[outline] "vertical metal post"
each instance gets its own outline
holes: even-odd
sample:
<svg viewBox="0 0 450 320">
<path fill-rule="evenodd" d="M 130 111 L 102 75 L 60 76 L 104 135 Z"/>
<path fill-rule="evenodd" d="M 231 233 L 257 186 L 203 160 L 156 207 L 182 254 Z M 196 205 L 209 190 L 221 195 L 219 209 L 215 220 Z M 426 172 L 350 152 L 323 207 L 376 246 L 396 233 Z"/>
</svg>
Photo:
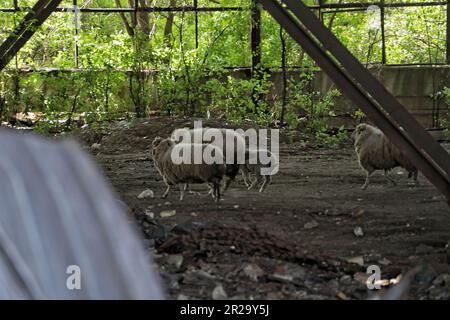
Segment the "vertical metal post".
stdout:
<svg viewBox="0 0 450 320">
<path fill-rule="evenodd" d="M 261 60 L 261 12 L 259 8 L 256 0 L 252 0 L 251 13 L 251 18 L 252 22 L 251 27 L 251 40 L 252 62 L 252 71 L 255 71 L 260 66 Z"/>
<path fill-rule="evenodd" d="M 198 0 L 194 0 L 195 18 L 195 48 L 198 49 Z"/>
<path fill-rule="evenodd" d="M 450 64 L 450 0 L 448 0 L 447 3 L 447 18 L 446 39 L 446 60 L 447 64 Z"/>
<path fill-rule="evenodd" d="M 282 79 L 282 105 L 280 117 L 280 125 L 282 126 L 284 123 L 284 118 L 287 100 L 287 82 L 286 61 L 286 45 L 285 38 L 283 33 L 284 31 L 282 26 L 280 24 L 280 31 L 281 53 L 281 57 Z"/>
<path fill-rule="evenodd" d="M 382 63 L 383 65 L 387 63 L 386 52 L 385 32 L 385 4 L 384 0 L 381 0 L 380 3 L 380 12 L 381 28 L 382 48 Z"/>
<path fill-rule="evenodd" d="M 78 34 L 78 27 L 79 29 L 78 21 L 80 12 L 79 11 L 77 4 L 77 0 L 73 0 L 73 4 L 74 18 L 74 28 L 75 48 L 75 65 L 77 69 L 79 66 L 79 57 Z"/>
<path fill-rule="evenodd" d="M 261 10 L 257 1 L 258 0 L 251 0 L 251 52 L 252 56 L 251 67 L 251 76 L 259 82 L 262 78 L 261 69 Z M 259 104 L 260 98 L 259 94 L 255 90 L 252 94 L 252 100 L 256 109 Z"/>
<path fill-rule="evenodd" d="M 17 12 L 19 11 L 18 0 L 14 0 L 14 28 L 16 28 L 16 20 L 15 20 Z M 14 56 L 15 68 L 18 69 L 18 58 L 16 53 Z"/>
<path fill-rule="evenodd" d="M 324 16 L 322 11 L 323 3 L 324 5 L 324 0 L 318 0 L 319 7 L 318 11 L 319 13 L 319 17 L 322 22 L 324 20 Z"/>
</svg>

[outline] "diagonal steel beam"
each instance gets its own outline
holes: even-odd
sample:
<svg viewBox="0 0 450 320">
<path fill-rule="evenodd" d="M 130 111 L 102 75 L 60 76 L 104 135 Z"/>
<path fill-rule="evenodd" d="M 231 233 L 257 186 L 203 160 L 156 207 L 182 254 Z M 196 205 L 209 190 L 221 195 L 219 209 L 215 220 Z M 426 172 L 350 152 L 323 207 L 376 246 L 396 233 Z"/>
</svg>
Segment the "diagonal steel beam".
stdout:
<svg viewBox="0 0 450 320">
<path fill-rule="evenodd" d="M 316 62 L 328 75 L 367 115 L 389 138 L 400 150 L 406 154 L 417 167 L 438 190 L 442 192 L 450 203 L 450 156 L 393 96 L 339 41 L 300 0 L 281 0 L 281 3 L 275 0 L 259 0 L 262 5 Z"/>
<path fill-rule="evenodd" d="M 27 13 L 22 21 L 7 39 L 0 45 L 0 72 L 17 53 L 22 48 L 35 32 L 58 6 L 62 0 L 38 0 L 38 1 L 31 10 L 31 11 Z"/>
</svg>

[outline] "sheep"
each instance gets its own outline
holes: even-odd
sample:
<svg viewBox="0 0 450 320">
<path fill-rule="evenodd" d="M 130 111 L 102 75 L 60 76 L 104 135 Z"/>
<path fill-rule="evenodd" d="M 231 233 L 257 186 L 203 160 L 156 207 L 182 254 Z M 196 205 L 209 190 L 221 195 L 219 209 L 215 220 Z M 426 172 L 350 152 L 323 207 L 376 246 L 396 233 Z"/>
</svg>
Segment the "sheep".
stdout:
<svg viewBox="0 0 450 320">
<path fill-rule="evenodd" d="M 260 148 L 256 150 L 254 149 L 250 149 L 246 150 L 245 157 L 245 164 L 241 165 L 240 169 L 245 183 L 249 190 L 258 185 L 262 184 L 258 192 L 263 192 L 268 185 L 270 184 L 271 180 L 272 174 L 278 171 L 279 161 L 276 155 L 265 149 Z M 263 164 L 259 155 L 264 154 L 271 160 L 267 164 Z M 257 177 L 252 183 L 250 177 L 251 173 L 252 173 Z M 270 173 L 269 168 L 271 168 Z"/>
<path fill-rule="evenodd" d="M 151 153 L 156 168 L 162 177 L 167 187 L 162 197 L 165 198 L 173 185 L 179 185 L 180 191 L 180 201 L 183 199 L 188 183 L 211 183 L 213 187 L 213 191 L 212 195 L 215 200 L 219 202 L 220 196 L 220 183 L 226 173 L 226 167 L 223 160 L 223 154 L 219 148 L 206 144 L 187 144 L 183 143 L 177 144 L 170 138 L 164 139 L 157 137 L 153 140 Z M 201 159 L 202 162 L 198 164 L 194 163 L 194 154 L 200 150 L 204 154 L 208 153 L 216 157 L 219 161 L 209 164 L 204 161 L 203 156 Z M 178 164 L 171 155 L 181 155 L 190 150 L 190 156 L 189 163 L 182 162 Z"/>
<path fill-rule="evenodd" d="M 227 171 L 224 186 L 222 192 L 226 191 L 231 183 L 239 172 L 240 166 L 238 162 L 240 152 L 243 156 L 246 149 L 244 136 L 237 132 L 231 129 L 219 128 L 196 128 L 192 129 L 186 128 L 179 128 L 181 129 L 176 129 L 172 132 L 171 139 L 178 141 L 183 137 L 183 142 L 186 138 L 190 142 L 207 143 L 220 148 L 226 161 L 227 167 Z M 197 135 L 200 137 L 201 141 L 193 141 Z M 211 137 L 221 137 L 222 141 L 216 139 Z M 230 150 L 234 154 L 229 155 Z"/>
<path fill-rule="evenodd" d="M 417 183 L 418 170 L 412 163 L 396 146 L 391 143 L 381 130 L 368 124 L 363 123 L 358 125 L 352 135 L 354 141 L 355 151 L 357 155 L 359 164 L 362 169 L 366 171 L 366 178 L 365 182 L 361 188 L 364 190 L 369 186 L 369 178 L 372 173 L 377 170 L 384 170 L 384 176 L 396 186 L 396 182 L 388 176 L 388 171 L 398 166 L 405 168 L 408 172 L 408 178 L 414 177 L 414 183 Z"/>
<path fill-rule="evenodd" d="M 155 158 L 156 152 L 156 148 L 163 139 L 164 138 L 159 137 L 155 137 L 155 138 L 152 143 L 151 154 L 151 156 L 154 161 Z M 155 160 L 154 163 L 154 165 L 158 172 L 161 176 L 163 175 L 161 170 L 159 167 L 157 162 Z"/>
</svg>

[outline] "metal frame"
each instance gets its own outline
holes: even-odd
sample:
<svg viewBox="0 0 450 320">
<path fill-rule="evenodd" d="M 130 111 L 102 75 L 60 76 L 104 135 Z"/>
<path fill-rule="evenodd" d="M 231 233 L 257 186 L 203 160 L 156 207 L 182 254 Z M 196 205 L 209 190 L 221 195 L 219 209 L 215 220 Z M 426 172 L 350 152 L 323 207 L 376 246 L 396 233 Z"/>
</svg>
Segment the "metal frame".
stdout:
<svg viewBox="0 0 450 320">
<path fill-rule="evenodd" d="M 290 35 L 302 47 L 343 91 L 351 99 L 362 108 L 365 113 L 389 138 L 398 148 L 408 156 L 411 160 L 436 188 L 444 194 L 450 204 L 450 156 L 415 119 L 371 73 L 358 61 L 302 2 L 297 0 L 281 0 L 281 3 L 275 0 L 259 0 L 267 11 L 271 14 Z"/>
<path fill-rule="evenodd" d="M 329 13 L 336 12 L 340 13 L 354 11 L 362 11 L 373 5 L 379 6 L 381 15 L 381 41 L 382 51 L 381 63 L 387 65 L 389 60 L 386 55 L 385 24 L 385 10 L 389 8 L 417 7 L 440 6 L 447 6 L 446 64 L 450 64 L 450 1 L 415 2 L 399 3 L 388 3 L 384 0 L 381 0 L 368 3 L 328 3 L 324 0 L 318 0 L 319 4 L 307 6 L 313 10 L 318 10 L 321 17 Z M 195 31 L 196 47 L 198 47 L 198 13 L 205 12 L 216 12 L 239 11 L 250 10 L 253 18 L 256 13 L 252 4 L 249 8 L 237 6 L 223 7 L 198 7 L 198 0 L 191 0 L 194 2 L 189 6 L 165 7 L 141 7 L 138 5 L 133 8 L 79 8 L 80 13 L 136 13 L 137 11 L 156 12 L 193 12 L 195 15 Z M 18 5 L 18 0 L 14 0 L 14 8 L 0 8 L 0 12 L 9 12 L 13 13 L 28 10 L 27 8 L 23 8 Z M 252 28 L 251 46 L 253 52 L 253 48 L 260 47 L 261 37 L 256 36 L 257 29 Z M 53 11 L 58 12 L 70 12 L 70 8 L 64 8 L 58 7 Z M 430 63 L 413 63 L 410 65 L 426 65 Z M 76 56 L 74 61 L 78 61 L 78 56 Z M 248 0 L 252 3 L 256 0 Z M 252 68 L 255 66 L 252 62 Z M 434 64 L 442 64 L 440 63 L 431 63 Z M 256 61 L 259 58 L 255 57 Z"/>
<path fill-rule="evenodd" d="M 417 167 L 447 198 L 450 204 L 450 156 L 393 96 L 340 42 L 323 24 L 307 6 L 298 0 L 258 0 L 264 7 L 305 51 L 356 104 L 360 106 L 367 115 L 411 160 Z M 28 40 L 51 13 L 55 11 L 61 0 L 39 0 L 10 37 L 6 39 L 0 47 L 0 70 L 4 68 L 9 61 Z M 255 1 L 252 7 L 252 48 L 259 52 L 260 36 L 260 13 Z M 256 52 L 253 56 L 253 69 L 257 68 L 260 53 Z M 346 6 L 350 4 L 331 5 L 320 2 L 320 6 L 329 8 Z M 152 9 L 135 6 L 132 12 Z M 450 9 L 447 2 L 447 16 Z M 450 32 L 447 23 L 447 37 Z M 18 10 L 16 0 L 14 10 Z M 194 11 L 201 9 L 195 6 Z M 382 7 L 386 7 L 382 1 Z"/>
<path fill-rule="evenodd" d="M 62 0 L 39 0 L 34 6 L 26 15 L 18 26 L 6 40 L 0 45 L 0 71 L 1 71 L 33 35 L 37 29 L 48 17 L 56 8 Z M 16 7 L 17 2 L 13 3 Z"/>
</svg>

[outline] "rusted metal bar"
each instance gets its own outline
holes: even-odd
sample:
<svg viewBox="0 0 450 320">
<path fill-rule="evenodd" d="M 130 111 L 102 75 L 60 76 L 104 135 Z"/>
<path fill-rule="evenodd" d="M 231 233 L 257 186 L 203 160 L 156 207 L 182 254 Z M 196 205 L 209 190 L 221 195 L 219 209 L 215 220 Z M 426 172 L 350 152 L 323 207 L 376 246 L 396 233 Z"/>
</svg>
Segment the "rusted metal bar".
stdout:
<svg viewBox="0 0 450 320">
<path fill-rule="evenodd" d="M 312 9 L 337 9 L 360 8 L 367 8 L 374 5 L 380 5 L 380 2 L 373 2 L 369 3 L 325 3 L 321 5 L 316 5 L 306 6 Z M 385 6 L 389 8 L 410 7 L 420 7 L 447 5 L 447 1 L 435 1 L 433 2 L 413 2 L 397 3 L 393 3 L 385 4 Z"/>
<path fill-rule="evenodd" d="M 321 21 L 324 21 L 323 8 L 324 0 L 317 0 L 319 5 L 319 10 L 318 8 L 319 13 L 319 17 Z"/>
<path fill-rule="evenodd" d="M 256 0 L 252 0 L 251 17 L 252 20 L 251 25 L 251 40 L 252 62 L 252 67 L 255 72 L 257 68 L 260 67 L 261 59 L 261 12 L 257 5 L 258 5 Z"/>
<path fill-rule="evenodd" d="M 140 11 L 160 12 L 177 11 L 200 11 L 237 11 L 248 10 L 248 8 L 236 6 L 237 7 L 205 7 L 186 6 L 182 7 L 140 7 Z M 365 9 L 372 5 L 379 5 L 380 2 L 360 3 L 354 2 L 356 3 L 324 3 L 317 5 L 310 5 L 309 8 L 314 10 L 329 9 L 345 9 L 358 8 Z M 435 1 L 431 2 L 419 2 L 393 3 L 384 5 L 389 8 L 408 7 L 444 6 L 448 3 L 445 1 Z M 132 12 L 134 8 L 80 8 L 80 12 Z M 0 8 L 0 12 L 10 12 L 15 11 L 14 8 Z M 67 11 L 67 8 L 56 8 L 54 12 L 62 12 Z M 18 6 L 16 11 L 23 11 Z"/>
<path fill-rule="evenodd" d="M 450 64 L 450 0 L 447 2 L 446 13 L 447 11 L 447 16 L 446 23 L 447 21 L 446 36 L 446 60 L 447 64 Z"/>
<path fill-rule="evenodd" d="M 387 63 L 386 52 L 386 47 L 385 28 L 385 5 L 384 0 L 382 0 L 380 4 L 380 23 L 381 29 L 382 49 L 382 64 L 386 64 Z"/>
<path fill-rule="evenodd" d="M 248 8 L 240 7 L 204 7 L 187 6 L 183 7 L 138 7 L 137 11 L 154 12 L 194 12 L 192 11 L 201 12 L 214 12 L 235 11 L 239 11 L 248 10 Z M 110 13 L 129 12 L 133 12 L 136 10 L 133 8 L 79 8 L 80 12 L 85 13 Z M 21 8 L 17 8 L 17 11 L 13 8 L 0 8 L 0 12 L 4 12 L 25 11 Z M 63 7 L 59 7 L 54 10 L 56 12 L 67 12 L 69 8 Z"/>
<path fill-rule="evenodd" d="M 195 48 L 198 49 L 198 9 L 198 0 L 194 0 L 194 8 L 196 9 L 195 12 Z"/>
<path fill-rule="evenodd" d="M 366 8 L 359 8 L 359 7 L 357 8 L 340 9 L 336 9 L 326 10 L 322 9 L 322 13 L 323 15 L 326 14 L 338 13 L 355 12 L 360 12 L 365 11 L 368 9 Z"/>
<path fill-rule="evenodd" d="M 17 28 L 13 32 L 2 44 L 0 47 L 0 71 L 2 70 L 31 37 L 35 32 L 55 9 L 62 0 L 39 0 L 31 10 L 24 18 Z"/>
<path fill-rule="evenodd" d="M 432 137 L 383 86 L 339 41 L 301 1 L 295 0 L 281 0 L 285 7 L 275 0 L 260 0 L 264 7 L 303 48 L 329 76 L 366 114 L 388 137 L 400 150 L 406 154 L 417 167 L 439 191 L 445 195 L 450 204 L 450 156 Z"/>
<path fill-rule="evenodd" d="M 78 68 L 79 66 L 79 47 L 78 43 L 79 29 L 78 21 L 79 17 L 78 18 L 79 10 L 77 0 L 73 0 L 74 20 L 74 24 L 75 50 L 74 54 L 75 58 L 75 67 Z"/>
<path fill-rule="evenodd" d="M 259 4 L 257 0 L 251 0 L 251 40 L 251 50 L 252 64 L 251 69 L 252 67 L 251 77 L 259 82 L 262 80 L 261 52 L 261 9 Z M 255 88 L 252 93 L 252 101 L 257 109 L 260 103 L 261 97 L 260 93 Z"/>
</svg>

